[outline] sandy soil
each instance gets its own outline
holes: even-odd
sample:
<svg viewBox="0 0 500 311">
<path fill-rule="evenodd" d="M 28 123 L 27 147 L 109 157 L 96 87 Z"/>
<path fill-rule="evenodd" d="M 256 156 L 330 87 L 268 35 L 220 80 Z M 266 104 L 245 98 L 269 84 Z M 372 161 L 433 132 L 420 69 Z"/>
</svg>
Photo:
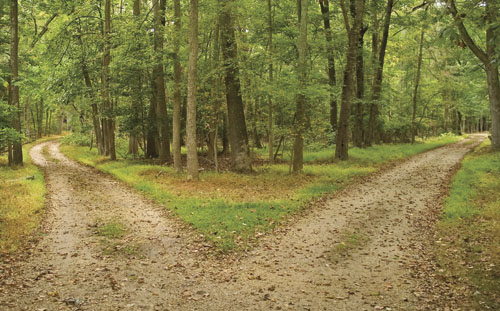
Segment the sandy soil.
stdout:
<svg viewBox="0 0 500 311">
<path fill-rule="evenodd" d="M 46 142 L 32 148 L 31 156 L 36 164 L 43 168 L 48 186 L 48 207 L 43 236 L 17 258 L 5 258 L 0 265 L 0 310 L 271 310 L 407 310 L 440 309 L 439 299 L 429 299 L 424 274 L 414 273 L 419 260 L 423 260 L 420 251 L 425 243 L 422 221 L 429 209 L 439 202 L 454 170 L 464 156 L 477 142 L 467 141 L 428 152 L 411 158 L 344 190 L 286 226 L 263 238 L 259 247 L 241 256 L 220 260 L 211 256 L 201 238 L 188 230 L 164 210 L 128 187 L 101 173 L 67 159 L 60 153 L 56 142 Z M 106 223 L 122 223 L 125 229 L 125 235 L 115 239 L 99 236 L 97 228 Z M 478 141 L 485 137 L 479 136 L 471 139 Z"/>
</svg>

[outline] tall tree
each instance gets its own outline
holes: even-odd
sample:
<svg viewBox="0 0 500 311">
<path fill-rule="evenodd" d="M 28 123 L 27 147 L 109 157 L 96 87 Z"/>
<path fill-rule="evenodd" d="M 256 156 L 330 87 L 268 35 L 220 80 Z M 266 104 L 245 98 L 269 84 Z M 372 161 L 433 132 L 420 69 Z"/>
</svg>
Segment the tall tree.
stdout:
<svg viewBox="0 0 500 311">
<path fill-rule="evenodd" d="M 335 158 L 341 160 L 348 160 L 349 124 L 351 99 L 354 92 L 354 80 L 356 65 L 356 61 L 358 49 L 358 44 L 363 20 L 365 0 L 355 0 L 354 15 L 352 26 L 350 24 L 347 9 L 346 9 L 344 0 L 341 0 L 341 4 L 344 20 L 345 27 L 348 35 L 348 46 L 346 67 L 344 73 L 344 81 L 342 91 L 342 98 L 338 133 L 335 154 Z"/>
<path fill-rule="evenodd" d="M 182 71 L 179 52 L 180 48 L 182 24 L 181 23 L 181 17 L 180 0 L 174 0 L 174 42 L 173 41 L 174 49 L 174 80 L 173 103 L 173 140 L 172 147 L 174 163 L 174 167 L 177 172 L 181 172 L 183 168 L 182 166 L 181 149 L 181 104 L 182 100 L 181 95 Z"/>
<path fill-rule="evenodd" d="M 154 6 L 154 37 L 155 63 L 153 70 L 153 78 L 155 86 L 154 88 L 156 101 L 158 137 L 159 147 L 158 145 L 159 155 L 159 161 L 164 162 L 170 160 L 170 142 L 168 126 L 168 117 L 166 105 L 166 99 L 164 73 L 163 59 L 164 35 L 164 29 L 166 22 L 165 18 L 166 0 L 156 0 Z"/>
<path fill-rule="evenodd" d="M 375 50 L 373 51 L 378 54 L 378 58 L 375 64 L 374 73 L 372 83 L 372 91 L 370 105 L 369 120 L 365 138 L 365 146 L 370 146 L 372 145 L 376 130 L 376 119 L 378 115 L 378 107 L 381 96 L 383 77 L 383 72 L 385 59 L 386 49 L 388 41 L 390 24 L 394 0 L 388 0 L 385 11 L 382 39 L 379 47 L 378 42 L 378 35 L 376 35 L 372 41 L 372 46 Z"/>
<path fill-rule="evenodd" d="M 134 68 L 134 75 L 137 79 L 133 84 L 132 88 L 133 92 L 132 97 L 132 128 L 130 132 L 129 141 L 129 153 L 137 157 L 138 151 L 138 143 L 139 125 L 140 121 L 139 118 L 141 111 L 141 97 L 142 87 L 141 70 L 137 68 Z M 133 5 L 133 14 L 135 21 L 135 25 L 139 28 L 140 22 L 140 0 L 134 0 Z M 139 42 L 139 32 L 136 32 L 134 36 L 136 41 L 135 45 L 135 49 L 136 53 L 140 50 L 141 46 Z"/>
<path fill-rule="evenodd" d="M 19 93 L 19 87 L 16 85 L 19 74 L 19 60 L 18 56 L 19 36 L 18 7 L 18 0 L 10 0 L 10 29 L 11 33 L 10 48 L 10 55 L 9 64 L 10 68 L 9 99 L 10 105 L 14 106 L 15 112 L 13 118 L 12 128 L 19 133 L 21 133 L 20 108 Z M 10 164 L 17 165 L 23 165 L 22 143 L 21 140 L 16 140 L 12 145 L 12 147 L 9 151 L 9 156 Z"/>
<path fill-rule="evenodd" d="M 424 35 L 424 27 L 423 25 L 420 34 L 419 46 L 417 60 L 417 70 L 415 80 L 414 90 L 412 98 L 412 125 L 411 123 L 412 133 L 411 142 L 414 143 L 417 132 L 416 115 L 417 105 L 421 75 L 421 71 L 423 55 Z"/>
<path fill-rule="evenodd" d="M 102 98 L 104 115 L 103 122 L 104 144 L 105 154 L 113 160 L 116 160 L 114 127 L 113 106 L 110 97 L 110 92 L 109 88 L 110 82 L 110 78 L 109 67 L 111 59 L 110 51 L 111 49 L 110 35 L 111 29 L 111 0 L 105 0 L 105 13 L 103 34 L 104 40 L 104 45 L 102 64 L 102 72 L 101 76 L 102 82 Z"/>
<path fill-rule="evenodd" d="M 235 32 L 232 11 L 234 4 L 234 0 L 229 0 L 225 1 L 219 0 L 219 4 L 220 10 L 219 14 L 220 32 L 220 37 L 225 70 L 225 76 L 226 96 L 228 115 L 228 136 L 231 149 L 231 160 L 233 170 L 241 172 L 251 172 L 252 170 L 247 130 L 244 112 L 244 107 L 241 92 L 241 88 L 239 74 L 239 68 L 237 56 L 237 44 L 235 40 Z"/>
<path fill-rule="evenodd" d="M 187 167 L 188 179 L 199 179 L 198 168 L 197 146 L 196 139 L 196 107 L 197 69 L 198 47 L 198 0 L 190 0 L 190 10 L 189 45 L 188 74 L 188 87 L 187 110 L 187 120 L 186 129 L 187 137 L 186 141 L 187 145 Z"/>
<path fill-rule="evenodd" d="M 297 71 L 299 83 L 298 92 L 296 96 L 296 100 L 295 137 L 293 153 L 293 172 L 298 172 L 303 170 L 303 153 L 304 137 L 303 137 L 306 125 L 306 101 L 305 90 L 307 82 L 307 30 L 308 8 L 308 0 L 297 0 L 298 8 L 299 32 L 297 48 L 298 46 L 298 60 Z"/>
<path fill-rule="evenodd" d="M 492 123 L 490 128 L 492 144 L 491 146 L 492 150 L 500 150 L 500 91 L 499 68 L 498 56 L 497 52 L 498 46 L 498 39 L 500 36 L 500 31 L 499 26 L 500 22 L 496 0 L 484 0 L 485 15 L 487 23 L 486 36 L 486 51 L 477 45 L 469 33 L 463 21 L 466 15 L 459 13 L 454 0 L 447 0 L 449 12 L 453 17 L 460 33 L 462 39 L 466 45 L 483 64 L 485 67 L 487 78 L 488 92 L 490 104 L 490 111 Z"/>
<path fill-rule="evenodd" d="M 269 62 L 268 66 L 269 74 L 269 84 L 272 85 L 274 80 L 273 73 L 273 27 L 272 4 L 272 0 L 267 0 L 268 16 L 267 15 L 268 23 L 268 52 Z M 273 145 L 274 144 L 273 121 L 273 101 L 271 93 L 268 97 L 268 145 L 269 163 L 272 164 L 274 163 Z"/>
<path fill-rule="evenodd" d="M 336 79 L 335 60 L 333 44 L 333 39 L 331 27 L 330 23 L 330 19 L 329 0 L 320 0 L 319 2 L 321 11 L 322 13 L 323 23 L 325 31 L 326 45 L 327 67 L 330 90 L 330 124 L 333 131 L 337 131 L 337 100 L 333 89 L 336 85 Z"/>
</svg>

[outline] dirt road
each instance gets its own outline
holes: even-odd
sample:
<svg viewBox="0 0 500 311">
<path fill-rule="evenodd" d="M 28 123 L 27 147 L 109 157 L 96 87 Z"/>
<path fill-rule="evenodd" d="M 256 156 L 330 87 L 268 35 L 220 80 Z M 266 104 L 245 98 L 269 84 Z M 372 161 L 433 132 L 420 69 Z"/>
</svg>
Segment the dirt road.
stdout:
<svg viewBox="0 0 500 311">
<path fill-rule="evenodd" d="M 464 142 L 434 150 L 414 157 L 339 193 L 323 207 L 313 208 L 311 213 L 264 239 L 255 250 L 236 259 L 219 261 L 201 250 L 202 242 L 162 209 L 126 186 L 105 175 L 67 159 L 60 153 L 56 142 L 46 142 L 32 148 L 31 155 L 34 162 L 44 169 L 48 188 L 48 212 L 44 235 L 22 258 L 2 263 L 0 281 L 0 310 L 295 310 L 416 310 L 428 308 L 419 289 L 426 280 L 411 278 L 410 267 L 419 256 L 419 243 L 423 243 L 421 227 L 417 225 L 429 207 L 439 201 L 455 167 L 474 144 Z M 123 224 L 123 234 L 110 238 L 99 230 L 107 224 Z"/>
</svg>

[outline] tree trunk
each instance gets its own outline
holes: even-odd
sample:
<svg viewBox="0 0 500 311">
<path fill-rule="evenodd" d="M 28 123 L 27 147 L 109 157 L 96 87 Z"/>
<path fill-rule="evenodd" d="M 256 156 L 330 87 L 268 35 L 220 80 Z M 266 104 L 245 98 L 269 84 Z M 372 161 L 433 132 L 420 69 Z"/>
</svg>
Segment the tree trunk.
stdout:
<svg viewBox="0 0 500 311">
<path fill-rule="evenodd" d="M 491 126 L 490 130 L 492 143 L 490 148 L 495 151 L 500 150 L 500 91 L 499 72 L 498 65 L 492 62 L 487 68 L 488 90 L 489 98 L 490 102 Z"/>
<path fill-rule="evenodd" d="M 174 167 L 177 172 L 182 172 L 183 168 L 181 154 L 181 105 L 182 69 L 180 61 L 179 48 L 182 34 L 180 0 L 174 0 L 174 15 L 175 19 L 174 40 L 174 76 L 173 111 L 173 151 Z"/>
<path fill-rule="evenodd" d="M 223 119 L 223 125 L 222 123 L 223 128 L 222 139 L 223 148 L 222 153 L 223 155 L 227 155 L 229 152 L 229 147 L 228 128 L 228 119 L 227 114 L 224 114 Z"/>
<path fill-rule="evenodd" d="M 486 51 L 484 51 L 477 45 L 469 34 L 462 20 L 463 16 L 459 14 L 454 0 L 447 0 L 448 8 L 456 23 L 461 36 L 467 46 L 485 66 L 487 77 L 488 90 L 490 105 L 490 112 L 492 121 L 490 129 L 492 142 L 491 149 L 496 151 L 500 149 L 500 88 L 498 62 L 496 60 L 497 39 L 500 34 L 498 27 L 499 22 L 498 13 L 498 8 L 495 0 L 489 0 L 485 1 L 486 20 L 488 25 L 486 32 Z"/>
<path fill-rule="evenodd" d="M 198 164 L 196 136 L 196 108 L 197 68 L 198 46 L 198 0 L 190 0 L 190 19 L 189 42 L 188 76 L 188 87 L 187 110 L 187 120 L 186 129 L 187 137 L 186 141 L 187 145 L 187 176 L 188 180 L 199 180 L 198 168 Z"/>
<path fill-rule="evenodd" d="M 231 8 L 234 4 L 233 0 L 223 1 L 219 1 L 221 8 L 219 19 L 221 30 L 221 37 L 222 53 L 224 61 L 227 108 L 228 112 L 228 133 L 229 143 L 231 147 L 231 157 L 233 170 L 240 172 L 252 172 L 251 160 L 249 151 L 248 136 L 241 93 L 241 89 L 239 77 L 239 67 L 237 57 L 237 45 L 235 39 L 235 32 L 232 18 Z"/>
<path fill-rule="evenodd" d="M 142 103 L 141 97 L 142 87 L 141 70 L 136 67 L 134 69 L 134 75 L 136 80 L 133 84 L 132 89 L 132 103 L 131 107 L 132 113 L 132 121 L 131 119 L 132 126 L 131 130 L 129 134 L 129 142 L 128 153 L 133 155 L 135 158 L 138 154 L 138 138 L 140 130 L 140 117 L 142 108 L 141 101 Z M 133 14 L 136 26 L 138 27 L 140 22 L 140 0 L 134 0 L 133 5 Z M 135 43 L 134 48 L 137 56 L 141 48 L 139 43 Z M 139 42 L 139 34 L 137 31 L 133 37 Z"/>
<path fill-rule="evenodd" d="M 9 99 L 9 104 L 16 108 L 17 110 L 14 114 L 12 126 L 14 130 L 21 134 L 21 123 L 19 95 L 19 88 L 16 84 L 18 79 L 19 65 L 18 52 L 19 36 L 18 32 L 19 28 L 18 21 L 18 0 L 11 0 L 10 13 L 10 28 L 11 32 L 10 53 L 9 65 L 10 69 Z M 16 165 L 23 165 L 22 141 L 18 140 L 12 144 L 12 153 L 11 164 Z"/>
<path fill-rule="evenodd" d="M 384 20 L 382 40 L 378 52 L 379 54 L 377 63 L 375 64 L 374 75 L 372 83 L 372 91 L 370 109 L 369 119 L 365 142 L 365 146 L 371 146 L 375 135 L 376 127 L 376 120 L 378 113 L 378 106 L 381 95 L 382 82 L 383 78 L 383 70 L 386 50 L 388 39 L 390 23 L 393 5 L 394 0 L 388 0 L 385 12 L 385 16 Z"/>
<path fill-rule="evenodd" d="M 81 34 L 78 36 L 78 40 L 81 47 L 82 52 L 81 63 L 82 73 L 86 86 L 88 90 L 89 99 L 91 100 L 92 118 L 94 128 L 94 132 L 96 136 L 96 142 L 98 150 L 98 155 L 104 155 L 105 151 L 104 150 L 104 145 L 103 132 L 101 126 L 98 107 L 96 102 L 97 100 L 94 95 L 93 90 L 92 84 L 86 63 L 85 54 L 85 50 Z"/>
<path fill-rule="evenodd" d="M 157 122 L 159 145 L 159 159 L 162 163 L 170 160 L 170 143 L 168 126 L 168 118 L 166 104 L 165 83 L 164 79 L 163 56 L 164 34 L 165 18 L 166 0 L 156 0 L 154 7 L 154 37 L 155 63 L 153 70 L 153 74 L 155 85 L 156 94 Z"/>
<path fill-rule="evenodd" d="M 103 123 L 105 154 L 111 158 L 112 161 L 116 159 L 114 129 L 114 125 L 113 106 L 110 97 L 110 89 L 109 91 L 110 78 L 109 67 L 111 59 L 110 53 L 111 45 L 110 39 L 111 23 L 111 0 L 105 0 L 105 12 L 103 36 L 104 38 L 104 45 L 102 65 L 102 94 L 103 110 L 104 114 Z"/>
<path fill-rule="evenodd" d="M 269 63 L 268 67 L 269 73 L 269 83 L 272 87 L 273 83 L 273 29 L 272 6 L 272 0 L 267 0 L 268 10 L 268 49 Z M 270 93 L 268 100 L 268 153 L 269 163 L 272 164 L 274 163 L 273 148 L 274 139 L 273 130 L 273 99 Z"/>
<path fill-rule="evenodd" d="M 296 122 L 294 126 L 295 130 L 295 137 L 293 153 L 293 172 L 299 172 L 303 170 L 303 151 L 304 139 L 303 137 L 306 125 L 306 108 L 305 106 L 306 102 L 305 91 L 307 80 L 307 30 L 308 8 L 308 0 L 298 0 L 299 33 L 297 46 L 298 48 L 298 63 L 297 71 L 299 83 L 299 88 L 298 93 L 296 96 Z"/>
<path fill-rule="evenodd" d="M 412 100 L 412 124 L 411 122 L 412 129 L 412 133 L 411 144 L 415 143 L 415 138 L 417 134 L 416 115 L 418 96 L 421 74 L 422 58 L 423 54 L 424 34 L 424 27 L 422 27 L 420 35 L 419 50 L 418 55 L 417 66 L 417 70 L 413 95 Z"/>
<path fill-rule="evenodd" d="M 351 98 L 354 90 L 354 79 L 359 38 L 364 14 L 364 0 L 356 0 L 355 5 L 355 15 L 352 27 L 350 27 L 346 9 L 343 0 L 342 1 L 342 7 L 346 29 L 348 33 L 348 47 L 346 68 L 344 74 L 344 82 L 342 90 L 342 99 L 338 133 L 335 154 L 335 158 L 341 160 L 348 160 L 349 129 L 350 107 Z"/>
<path fill-rule="evenodd" d="M 148 115 L 147 141 L 146 152 L 146 158 L 150 159 L 158 157 L 157 139 L 158 133 L 157 123 L 156 102 L 157 102 L 156 97 L 156 87 L 155 82 L 152 75 L 150 80 L 152 92 L 150 101 L 150 105 Z"/>
<path fill-rule="evenodd" d="M 320 0 L 319 3 L 322 14 L 323 22 L 325 30 L 326 46 L 327 60 L 328 64 L 327 65 L 328 75 L 330 90 L 330 124 L 333 131 L 337 131 L 337 102 L 336 97 L 333 90 L 336 85 L 336 75 L 335 64 L 334 51 L 332 43 L 332 33 L 330 23 L 329 0 Z"/>
<path fill-rule="evenodd" d="M 363 28 L 359 37 L 358 44 L 358 49 L 356 63 L 356 99 L 357 99 L 355 107 L 355 121 L 353 133 L 353 142 L 354 146 L 358 147 L 362 147 L 364 134 L 363 127 L 363 104 L 365 87 L 364 86 L 364 59 L 363 55 L 364 41 L 364 34 L 368 28 Z"/>
</svg>

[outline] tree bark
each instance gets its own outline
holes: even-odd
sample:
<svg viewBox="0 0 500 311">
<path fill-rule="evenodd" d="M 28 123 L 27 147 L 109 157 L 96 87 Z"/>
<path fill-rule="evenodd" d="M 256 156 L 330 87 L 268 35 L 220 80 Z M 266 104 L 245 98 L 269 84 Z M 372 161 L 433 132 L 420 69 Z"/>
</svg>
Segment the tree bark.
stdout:
<svg viewBox="0 0 500 311">
<path fill-rule="evenodd" d="M 149 108 L 148 117 L 147 137 L 146 152 L 146 158 L 151 159 L 158 157 L 157 146 L 157 142 L 156 144 L 158 130 L 156 124 L 157 117 L 156 116 L 156 99 L 155 95 L 156 91 L 154 90 L 155 86 L 154 80 L 151 77 L 151 86 L 153 90 Z"/>
<path fill-rule="evenodd" d="M 338 133 L 335 154 L 335 158 L 339 160 L 348 160 L 349 129 L 350 107 L 352 95 L 354 91 L 354 79 L 359 38 L 364 14 L 364 0 L 355 0 L 355 15 L 352 27 L 350 27 L 344 0 L 341 0 L 345 26 L 348 34 L 348 47 L 346 68 L 344 74 L 344 82 L 342 90 L 342 98 Z"/>
<path fill-rule="evenodd" d="M 381 40 L 379 49 L 378 50 L 378 60 L 376 64 L 375 63 L 374 75 L 372 83 L 372 91 L 370 109 L 368 127 L 365 139 L 365 146 L 370 146 L 372 145 L 376 130 L 376 119 L 378 115 L 378 106 L 381 95 L 381 91 L 383 79 L 383 71 L 385 56 L 389 33 L 390 22 L 393 6 L 394 0 L 388 0 L 386 7 L 383 28 L 382 40 Z"/>
<path fill-rule="evenodd" d="M 133 155 L 135 158 L 138 154 L 138 146 L 139 140 L 138 138 L 140 130 L 140 118 L 142 107 L 141 93 L 142 91 L 142 83 L 141 70 L 134 66 L 134 74 L 136 81 L 134 81 L 132 88 L 132 103 L 131 107 L 132 113 L 132 121 L 131 119 L 132 126 L 131 130 L 129 134 L 129 144 L 128 153 Z M 140 20 L 140 0 L 134 0 L 133 5 L 133 14 L 135 22 L 135 25 L 139 26 Z M 134 48 L 137 56 L 141 48 L 138 37 L 140 33 L 136 32 L 134 38 L 138 41 L 136 42 Z"/>
<path fill-rule="evenodd" d="M 239 67 L 237 57 L 237 45 L 235 39 L 235 33 L 231 8 L 235 3 L 231 0 L 227 1 L 219 1 L 221 8 L 219 17 L 219 21 L 221 29 L 221 37 L 222 53 L 224 61 L 227 108 L 228 112 L 228 136 L 231 149 L 231 155 L 232 169 L 239 172 L 252 172 L 251 160 L 249 151 L 248 136 L 244 112 L 239 75 Z"/>
<path fill-rule="evenodd" d="M 168 126 L 168 117 L 166 105 L 165 83 L 164 79 L 163 56 L 164 35 L 166 0 L 156 0 L 154 7 L 154 37 L 155 63 L 153 70 L 153 75 L 155 84 L 157 117 L 157 122 L 159 145 L 159 159 L 162 163 L 170 160 L 170 143 Z"/>
<path fill-rule="evenodd" d="M 197 147 L 196 138 L 196 108 L 197 68 L 198 46 L 198 0 L 190 0 L 190 20 L 189 43 L 188 75 L 188 87 L 187 110 L 187 118 L 186 131 L 187 135 L 186 139 L 187 147 L 187 176 L 188 180 L 199 180 L 198 167 Z"/>
<path fill-rule="evenodd" d="M 9 65 L 10 69 L 9 92 L 9 104 L 16 108 L 17 110 L 14 114 L 12 125 L 13 129 L 22 135 L 21 128 L 21 123 L 19 95 L 19 87 L 16 85 L 19 73 L 19 61 L 18 54 L 19 36 L 18 13 L 18 0 L 10 0 L 10 28 L 11 32 L 10 53 Z M 23 166 L 22 140 L 18 140 L 12 144 L 12 156 L 10 164 Z"/>
<path fill-rule="evenodd" d="M 175 19 L 174 26 L 174 76 L 173 111 L 173 151 L 174 167 L 177 172 L 182 172 L 183 168 L 182 164 L 181 151 L 181 97 L 182 69 L 180 61 L 179 49 L 181 40 L 181 35 L 182 28 L 181 21 L 180 0 L 174 0 L 174 15 Z"/>
<path fill-rule="evenodd" d="M 268 51 L 269 63 L 268 67 L 269 73 L 269 83 L 272 87 L 274 81 L 273 74 L 273 28 L 272 5 L 272 0 L 267 0 L 268 12 Z M 274 144 L 273 121 L 273 99 L 271 94 L 269 94 L 268 101 L 268 155 L 269 163 L 272 164 L 274 163 L 273 145 Z"/>
<path fill-rule="evenodd" d="M 319 3 L 322 14 L 323 22 L 325 30 L 326 46 L 327 59 L 328 65 L 327 63 L 328 76 L 330 89 L 330 124 L 333 131 L 337 131 L 337 114 L 338 114 L 336 97 L 332 89 L 336 86 L 336 77 L 335 62 L 334 51 L 332 43 L 332 34 L 330 22 L 329 0 L 320 0 Z"/>
<path fill-rule="evenodd" d="M 113 160 L 117 159 L 116 158 L 115 146 L 114 125 L 113 106 L 110 97 L 110 89 L 109 91 L 110 78 L 109 67 L 111 59 L 110 53 L 111 45 L 110 39 L 111 23 L 111 0 L 105 0 L 105 13 L 103 34 L 104 40 L 104 45 L 102 65 L 102 73 L 101 77 L 102 81 L 102 97 L 104 117 L 103 118 L 103 122 L 105 154 Z"/>
<path fill-rule="evenodd" d="M 424 37 L 424 27 L 422 26 L 420 37 L 418 57 L 417 64 L 417 70 L 413 95 L 412 100 L 412 121 L 411 144 L 415 143 L 415 138 L 417 133 L 416 116 L 417 105 L 419 88 L 421 76 L 421 71 L 423 51 Z"/>
<path fill-rule="evenodd" d="M 293 172 L 299 172 L 303 170 L 303 151 L 304 139 L 303 137 L 306 125 L 306 108 L 305 106 L 306 102 L 305 91 L 307 80 L 307 36 L 308 4 L 308 0 L 297 0 L 298 5 L 299 27 L 299 33 L 297 46 L 298 48 L 298 64 L 297 71 L 299 83 L 298 93 L 296 96 L 296 103 L 295 134 L 294 132 L 295 137 L 293 153 L 293 166 L 292 168 Z"/>
<path fill-rule="evenodd" d="M 363 54 L 364 44 L 364 34 L 368 28 L 366 27 L 361 30 L 358 42 L 358 49 L 356 61 L 356 94 L 355 117 L 355 122 L 353 132 L 353 142 L 354 146 L 359 147 L 363 147 L 363 139 L 364 135 L 363 126 L 363 106 L 365 88 L 364 85 L 364 58 Z"/>
</svg>

